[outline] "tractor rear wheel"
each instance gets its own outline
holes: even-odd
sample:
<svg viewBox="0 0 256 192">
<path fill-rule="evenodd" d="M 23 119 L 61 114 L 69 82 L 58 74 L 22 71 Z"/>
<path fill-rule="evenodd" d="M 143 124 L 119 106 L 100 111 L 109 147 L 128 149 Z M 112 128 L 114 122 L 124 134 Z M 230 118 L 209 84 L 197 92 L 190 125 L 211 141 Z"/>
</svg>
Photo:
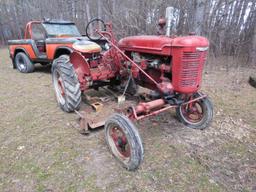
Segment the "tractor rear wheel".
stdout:
<svg viewBox="0 0 256 192">
<path fill-rule="evenodd" d="M 196 101 L 189 104 L 184 105 L 180 105 L 180 106 L 176 108 L 176 114 L 179 120 L 185 125 L 190 128 L 196 129 L 200 129 L 202 130 L 208 127 L 210 124 L 212 120 L 213 116 L 213 106 L 210 100 L 207 97 Z M 189 99 L 194 99 L 200 96 L 197 92 L 192 98 Z"/>
<path fill-rule="evenodd" d="M 58 103 L 62 110 L 66 112 L 72 112 L 76 110 L 79 110 L 81 102 L 81 95 L 80 84 L 72 64 L 70 62 L 69 56 L 65 55 L 63 55 L 53 61 L 52 68 L 52 78 L 56 96 L 57 100 Z"/>
<path fill-rule="evenodd" d="M 141 139 L 137 130 L 133 123 L 125 116 L 120 114 L 114 114 L 105 124 L 105 135 L 106 141 L 110 150 L 118 161 L 127 169 L 131 171 L 136 170 L 139 166 L 143 159 L 143 153 L 144 153 Z"/>
<path fill-rule="evenodd" d="M 14 63 L 16 68 L 22 73 L 30 73 L 34 71 L 34 65 L 29 58 L 24 52 L 20 52 L 18 53 L 17 53 L 14 59 Z"/>
</svg>

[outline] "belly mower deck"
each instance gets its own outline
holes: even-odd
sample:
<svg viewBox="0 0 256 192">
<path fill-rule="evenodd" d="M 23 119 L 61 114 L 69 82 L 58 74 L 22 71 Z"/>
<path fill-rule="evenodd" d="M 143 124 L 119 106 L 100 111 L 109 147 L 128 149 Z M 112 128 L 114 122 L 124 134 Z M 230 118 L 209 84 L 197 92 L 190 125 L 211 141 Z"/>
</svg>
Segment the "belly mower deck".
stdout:
<svg viewBox="0 0 256 192">
<path fill-rule="evenodd" d="M 121 113 L 125 111 L 123 110 L 131 106 L 136 106 L 136 105 L 139 101 L 140 96 L 122 96 L 122 94 L 116 94 L 114 93 L 110 90 L 103 88 L 105 89 L 100 89 L 99 91 L 91 90 L 86 93 L 86 96 L 82 97 L 84 102 L 82 102 L 80 110 L 75 112 L 78 114 L 79 118 L 79 122 L 80 128 L 82 133 L 87 134 L 91 131 L 90 130 L 96 129 L 104 126 L 105 123 L 108 118 L 115 113 Z"/>
<path fill-rule="evenodd" d="M 89 134 L 91 130 L 99 128 L 104 126 L 107 119 L 111 116 L 116 113 L 120 113 L 125 115 L 131 120 L 135 121 L 137 120 L 141 120 L 147 117 L 157 115 L 160 113 L 170 109 L 180 107 L 176 104 L 171 105 L 164 100 L 160 99 L 151 100 L 150 97 L 149 90 L 142 88 L 140 90 L 136 96 L 125 96 L 121 94 L 117 94 L 106 88 L 101 88 L 99 91 L 91 90 L 83 97 L 83 102 L 81 106 L 80 111 L 76 111 L 79 117 L 80 132 L 84 134 Z M 207 95 L 201 94 L 200 96 L 187 102 L 183 103 L 179 105 L 189 105 L 189 104 L 207 97 Z"/>
</svg>

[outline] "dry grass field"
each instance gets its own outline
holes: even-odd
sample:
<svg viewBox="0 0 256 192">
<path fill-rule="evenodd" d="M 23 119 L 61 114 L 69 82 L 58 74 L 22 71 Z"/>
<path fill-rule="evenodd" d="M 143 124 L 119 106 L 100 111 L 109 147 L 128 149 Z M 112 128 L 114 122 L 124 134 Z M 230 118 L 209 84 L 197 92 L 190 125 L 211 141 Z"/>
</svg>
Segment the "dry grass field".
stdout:
<svg viewBox="0 0 256 192">
<path fill-rule="evenodd" d="M 174 111 L 168 112 L 141 122 L 137 126 L 143 139 L 145 154 L 144 160 L 138 171 L 129 172 L 122 168 L 111 155 L 106 146 L 102 129 L 87 136 L 80 135 L 74 127 L 77 118 L 76 114 L 68 114 L 63 112 L 57 107 L 51 81 L 50 67 L 42 67 L 38 65 L 35 72 L 31 74 L 22 74 L 12 68 L 7 49 L 0 49 L 0 191 L 7 192 L 23 191 L 68 192 L 72 191 L 97 192 L 103 191 L 112 192 L 124 192 L 129 191 L 133 192 L 196 191 L 251 191 L 256 188 L 256 89 L 249 86 L 247 82 L 249 75 L 254 70 L 247 68 L 229 68 L 229 72 L 220 67 L 208 68 L 204 74 L 203 91 L 210 96 L 214 104 L 214 119 L 211 126 L 207 129 L 202 131 L 186 128 L 176 120 Z"/>
</svg>

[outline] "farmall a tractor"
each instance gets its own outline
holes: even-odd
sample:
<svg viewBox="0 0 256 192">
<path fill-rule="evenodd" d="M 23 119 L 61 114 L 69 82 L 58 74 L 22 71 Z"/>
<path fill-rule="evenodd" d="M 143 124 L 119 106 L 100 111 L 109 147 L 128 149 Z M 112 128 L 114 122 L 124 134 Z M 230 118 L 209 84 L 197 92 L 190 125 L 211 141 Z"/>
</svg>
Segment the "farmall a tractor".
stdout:
<svg viewBox="0 0 256 192">
<path fill-rule="evenodd" d="M 123 38 L 117 43 L 113 35 L 111 24 L 106 24 L 100 19 L 95 19 L 87 24 L 86 32 L 89 40 L 78 40 L 73 45 L 74 51 L 69 55 L 65 55 L 61 56 L 53 62 L 52 70 L 53 82 L 59 106 L 66 112 L 77 112 L 81 117 L 83 126 L 90 126 L 91 123 L 98 126 L 103 125 L 105 130 L 105 138 L 110 150 L 120 163 L 129 170 L 135 170 L 139 166 L 143 159 L 143 147 L 141 138 L 133 122 L 155 115 L 173 108 L 176 112 L 178 119 L 189 128 L 199 129 L 203 129 L 207 127 L 211 121 L 213 116 L 213 109 L 210 101 L 207 96 L 199 91 L 201 84 L 203 68 L 207 55 L 207 51 L 209 44 L 206 38 L 198 36 L 172 37 L 167 35 L 163 36 L 136 36 Z M 109 89 L 109 93 L 134 96 L 130 98 L 138 96 L 138 87 L 148 91 L 144 99 L 134 99 L 132 105 L 121 108 L 117 103 L 114 106 L 105 102 L 103 111 L 110 111 L 114 109 L 115 112 L 102 121 L 94 122 L 90 121 L 93 112 L 79 111 L 82 100 L 82 92 L 85 96 L 92 90 Z M 100 47 L 96 42 L 100 39 L 105 40 L 107 43 Z"/>
</svg>

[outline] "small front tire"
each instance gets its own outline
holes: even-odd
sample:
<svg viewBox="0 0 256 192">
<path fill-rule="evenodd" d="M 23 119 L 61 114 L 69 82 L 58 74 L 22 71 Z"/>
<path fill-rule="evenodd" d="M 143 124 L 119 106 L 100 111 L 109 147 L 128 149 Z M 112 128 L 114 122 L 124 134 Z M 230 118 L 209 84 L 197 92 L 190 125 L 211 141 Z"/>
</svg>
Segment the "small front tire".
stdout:
<svg viewBox="0 0 256 192">
<path fill-rule="evenodd" d="M 56 96 L 57 100 L 58 103 L 62 110 L 66 112 L 74 112 L 75 110 L 79 110 L 81 102 L 81 95 L 80 84 L 72 64 L 70 63 L 69 56 L 65 55 L 63 55 L 53 61 L 52 68 L 52 78 Z"/>
<path fill-rule="evenodd" d="M 180 105 L 180 106 L 176 108 L 176 114 L 179 120 L 186 126 L 190 128 L 196 129 L 200 129 L 202 130 L 208 127 L 209 127 L 210 124 L 213 118 L 213 106 L 210 100 L 207 97 L 196 101 L 189 104 L 184 105 Z M 197 93 L 191 98 L 189 99 L 194 99 L 200 96 L 201 95 Z"/>
<path fill-rule="evenodd" d="M 114 114 L 105 124 L 105 135 L 106 141 L 110 150 L 117 160 L 128 170 L 133 171 L 137 169 L 141 163 L 143 159 L 143 154 L 144 152 L 142 142 L 138 132 L 136 128 L 132 122 L 125 116 L 120 114 Z"/>
</svg>

